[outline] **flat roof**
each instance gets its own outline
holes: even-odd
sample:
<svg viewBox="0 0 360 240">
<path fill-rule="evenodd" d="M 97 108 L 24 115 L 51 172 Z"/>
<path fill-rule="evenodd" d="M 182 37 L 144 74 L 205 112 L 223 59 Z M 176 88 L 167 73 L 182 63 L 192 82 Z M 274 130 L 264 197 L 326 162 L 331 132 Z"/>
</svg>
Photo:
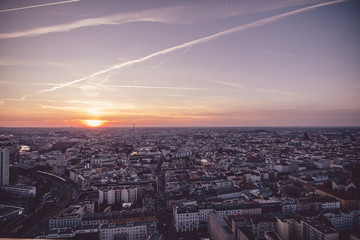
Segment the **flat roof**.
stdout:
<svg viewBox="0 0 360 240">
<path fill-rule="evenodd" d="M 268 213 L 263 213 L 261 214 L 251 214 L 250 217 L 251 221 L 255 224 L 257 224 L 261 222 L 277 222 L 276 218 L 270 214 Z"/>
<path fill-rule="evenodd" d="M 322 233 L 326 234 L 337 233 L 337 231 L 333 228 L 329 226 L 322 222 L 312 218 L 304 218 L 303 221 L 307 223 L 309 225 Z"/>
</svg>

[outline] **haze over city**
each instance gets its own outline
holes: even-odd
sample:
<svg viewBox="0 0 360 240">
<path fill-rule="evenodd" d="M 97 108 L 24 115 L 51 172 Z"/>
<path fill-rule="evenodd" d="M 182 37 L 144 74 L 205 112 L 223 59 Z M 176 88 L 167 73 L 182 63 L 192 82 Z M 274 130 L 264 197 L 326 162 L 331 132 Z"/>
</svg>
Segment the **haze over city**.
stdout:
<svg viewBox="0 0 360 240">
<path fill-rule="evenodd" d="M 109 1 L 89 0 L 55 1 L 28 1 L 13 0 L 0 2 L 0 127 L 54 127 L 105 126 L 116 127 L 131 126 L 133 122 L 142 127 L 165 126 L 358 126 L 360 122 L 360 84 L 359 77 L 360 53 L 359 2 L 354 0 L 344 1 L 301 0 L 291 1 L 276 0 L 266 1 Z"/>
</svg>

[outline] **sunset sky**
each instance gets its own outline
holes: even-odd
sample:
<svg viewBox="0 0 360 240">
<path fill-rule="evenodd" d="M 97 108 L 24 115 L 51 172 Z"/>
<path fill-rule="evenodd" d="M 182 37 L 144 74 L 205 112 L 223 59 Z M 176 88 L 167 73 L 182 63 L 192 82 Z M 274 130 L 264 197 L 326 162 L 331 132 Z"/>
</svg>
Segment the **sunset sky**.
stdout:
<svg viewBox="0 0 360 240">
<path fill-rule="evenodd" d="M 104 121 L 102 126 L 129 127 L 134 123 L 139 127 L 158 126 L 360 126 L 360 1 L 354 0 L 220 0 L 184 0 L 180 1 L 158 0 L 77 0 L 63 1 L 29 0 L 0 0 L 0 127 L 54 127 L 87 126 L 90 120 Z"/>
</svg>

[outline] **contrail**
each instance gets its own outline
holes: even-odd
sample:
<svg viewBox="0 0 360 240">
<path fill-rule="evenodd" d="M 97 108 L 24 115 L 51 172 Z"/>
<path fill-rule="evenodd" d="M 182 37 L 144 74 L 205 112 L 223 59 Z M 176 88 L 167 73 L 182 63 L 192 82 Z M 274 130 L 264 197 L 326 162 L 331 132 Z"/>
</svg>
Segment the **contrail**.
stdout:
<svg viewBox="0 0 360 240">
<path fill-rule="evenodd" d="M 261 8 L 256 11 L 252 7 L 245 3 L 253 0 L 245 0 L 243 1 L 238 1 L 242 7 L 224 11 L 211 4 L 209 5 L 210 9 L 206 8 L 202 5 L 195 5 L 195 7 L 183 6 L 172 7 L 160 9 L 143 10 L 141 11 L 116 14 L 100 17 L 82 19 L 67 23 L 35 28 L 22 31 L 6 33 L 0 34 L 0 39 L 9 39 L 23 37 L 33 37 L 51 33 L 66 32 L 74 30 L 79 28 L 106 25 L 122 24 L 126 23 L 143 21 L 152 22 L 179 23 L 179 22 L 186 23 L 200 22 L 223 18 L 238 15 L 249 14 L 254 12 L 262 12 L 307 3 L 312 0 L 285 1 L 279 0 L 281 4 L 276 4 L 272 7 Z M 71 0 L 69 1 L 65 1 L 26 7 L 3 10 L 0 10 L 0 13 L 30 8 L 46 6 L 57 4 L 76 2 L 81 0 Z M 201 8 L 206 14 L 198 14 Z"/>
<path fill-rule="evenodd" d="M 174 11 L 178 8 L 166 8 L 164 9 L 150 10 L 146 10 L 134 13 L 133 12 L 127 13 L 116 14 L 103 17 L 91 18 L 83 19 L 75 21 L 68 23 L 55 25 L 44 27 L 35 28 L 23 31 L 17 32 L 4 33 L 0 34 L 0 39 L 7 39 L 23 37 L 33 37 L 42 35 L 50 33 L 63 32 L 67 32 L 76 29 L 84 27 L 121 24 L 133 22 L 140 22 L 142 21 L 153 22 L 157 21 L 162 22 L 168 22 L 167 16 L 170 12 Z M 79 0 L 72 0 L 75 1 L 81 1 Z"/>
<path fill-rule="evenodd" d="M 54 5 L 69 3 L 75 2 L 79 2 L 81 0 L 67 0 L 69 1 L 64 1 L 52 3 L 43 4 L 30 6 L 25 7 L 15 8 L 10 9 L 0 10 L 0 13 L 15 11 L 21 10 L 34 8 L 41 7 L 49 6 Z"/>
<path fill-rule="evenodd" d="M 52 88 L 39 91 L 35 95 L 40 93 L 51 92 L 83 81 L 91 77 L 97 76 L 101 74 L 107 73 L 113 70 L 123 68 L 139 63 L 146 61 L 150 59 L 158 56 L 167 54 L 181 49 L 187 48 L 219 38 L 228 35 L 245 30 L 256 27 L 262 26 L 279 20 L 286 17 L 307 11 L 321 7 L 338 3 L 346 1 L 347 0 L 338 0 L 324 3 L 323 3 L 307 7 L 274 16 L 266 18 L 247 24 L 232 28 L 212 35 L 194 40 L 183 44 L 162 50 L 141 58 L 129 61 L 111 66 L 87 76 L 67 83 L 61 84 Z"/>
</svg>

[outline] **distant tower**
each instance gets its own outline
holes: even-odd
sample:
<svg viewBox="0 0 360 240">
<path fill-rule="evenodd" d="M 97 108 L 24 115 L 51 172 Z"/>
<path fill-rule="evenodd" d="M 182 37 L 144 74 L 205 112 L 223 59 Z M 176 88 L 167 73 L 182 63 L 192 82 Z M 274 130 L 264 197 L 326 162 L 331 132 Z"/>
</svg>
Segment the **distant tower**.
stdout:
<svg viewBox="0 0 360 240">
<path fill-rule="evenodd" d="M 133 123 L 132 135 L 132 139 L 134 143 L 135 135 L 135 123 Z"/>
<path fill-rule="evenodd" d="M 9 184 L 9 152 L 8 150 L 4 150 L 0 149 L 0 186 L 7 185 Z"/>
</svg>

